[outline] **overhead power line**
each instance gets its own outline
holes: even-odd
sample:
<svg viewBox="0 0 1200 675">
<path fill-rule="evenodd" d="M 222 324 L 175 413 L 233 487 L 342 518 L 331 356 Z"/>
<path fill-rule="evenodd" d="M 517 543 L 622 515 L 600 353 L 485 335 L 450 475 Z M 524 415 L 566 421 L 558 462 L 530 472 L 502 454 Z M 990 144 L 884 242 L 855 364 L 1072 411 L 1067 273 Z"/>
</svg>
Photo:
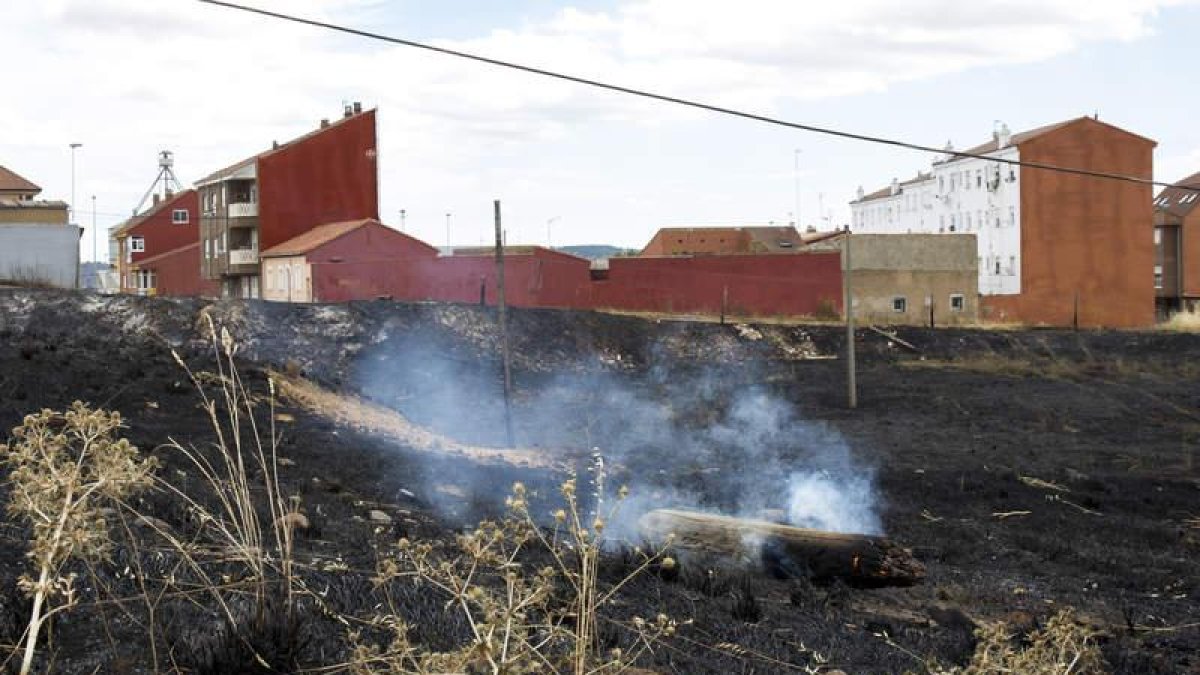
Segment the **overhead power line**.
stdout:
<svg viewBox="0 0 1200 675">
<path fill-rule="evenodd" d="M 485 64 L 653 100 L 813 133 L 928 153 L 949 155 L 958 158 L 975 158 L 1002 164 L 1159 187 L 1173 187 L 1200 192 L 1200 187 L 1188 187 L 1141 177 L 997 157 L 930 146 L 888 138 L 795 122 L 769 116 L 563 73 L 411 40 L 245 5 L 224 0 L 197 0 L 203 3 L 393 44 L 405 46 Z"/>
</svg>

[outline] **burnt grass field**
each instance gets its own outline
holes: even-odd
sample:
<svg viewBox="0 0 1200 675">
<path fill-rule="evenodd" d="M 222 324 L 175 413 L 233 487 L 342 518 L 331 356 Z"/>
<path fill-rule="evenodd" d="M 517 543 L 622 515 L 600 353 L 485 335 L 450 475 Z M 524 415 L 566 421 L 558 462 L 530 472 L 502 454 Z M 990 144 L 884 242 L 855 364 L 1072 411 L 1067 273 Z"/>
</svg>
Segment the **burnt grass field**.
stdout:
<svg viewBox="0 0 1200 675">
<path fill-rule="evenodd" d="M 926 582 L 903 588 L 856 588 L 684 558 L 676 573 L 643 575 L 621 592 L 609 613 L 619 618 L 665 614 L 687 623 L 637 665 L 655 673 L 758 673 L 840 669 L 848 673 L 924 672 L 928 660 L 962 665 L 971 657 L 976 625 L 1003 620 L 1019 638 L 1066 606 L 1098 633 L 1110 670 L 1124 674 L 1200 671 L 1200 495 L 1200 336 L 1160 332 L 899 329 L 900 343 L 866 328 L 858 332 L 860 407 L 845 408 L 843 330 L 837 326 L 743 326 L 661 321 L 577 312 L 515 310 L 511 314 L 516 445 L 582 468 L 596 447 L 607 457 L 610 478 L 667 507 L 681 493 L 698 506 L 735 514 L 776 506 L 783 473 L 829 462 L 828 447 L 838 445 L 837 469 L 869 477 L 883 531 L 927 565 Z M 237 339 L 242 374 L 262 394 L 270 368 L 398 410 L 414 423 L 462 443 L 498 447 L 504 440 L 498 335 L 493 308 L 375 302 L 335 306 L 290 306 L 251 302 L 116 298 L 57 292 L 0 291 L 0 427 L 5 434 L 29 412 L 81 401 L 122 412 L 130 441 L 162 462 L 159 473 L 188 486 L 190 466 L 166 442 L 206 447 L 213 435 L 194 388 L 170 354 L 172 348 L 198 372 L 214 366 L 205 313 Z M 423 452 L 284 401 L 278 407 L 284 492 L 299 495 L 310 526 L 297 534 L 303 581 L 321 602 L 305 602 L 295 623 L 228 622 L 202 598 L 161 597 L 151 613 L 137 578 L 186 577 L 173 554 L 136 523 L 118 530 L 110 560 L 77 567 L 78 605 L 56 617 L 39 669 L 67 673 L 165 671 L 224 673 L 292 672 L 345 662 L 347 628 L 336 616 L 369 619 L 383 600 L 371 579 L 376 564 L 399 537 L 448 540 L 469 523 L 500 513 L 508 486 L 521 479 L 552 505 L 563 471 Z M 0 519 L 0 646 L 17 642 L 30 608 L 15 582 L 27 566 L 28 527 L 4 514 Z M 465 639 L 464 622 L 435 595 L 407 586 L 394 588 L 417 644 L 444 650 Z M 184 536 L 195 528 L 192 514 L 164 492 L 150 492 L 136 506 Z M 605 562 L 605 578 L 618 577 L 627 563 L 618 553 Z M 251 642 L 272 668 L 254 663 L 238 634 Z M 627 638 L 615 629 L 601 636 L 614 646 Z M 370 510 L 387 512 L 390 523 L 370 522 Z"/>
</svg>

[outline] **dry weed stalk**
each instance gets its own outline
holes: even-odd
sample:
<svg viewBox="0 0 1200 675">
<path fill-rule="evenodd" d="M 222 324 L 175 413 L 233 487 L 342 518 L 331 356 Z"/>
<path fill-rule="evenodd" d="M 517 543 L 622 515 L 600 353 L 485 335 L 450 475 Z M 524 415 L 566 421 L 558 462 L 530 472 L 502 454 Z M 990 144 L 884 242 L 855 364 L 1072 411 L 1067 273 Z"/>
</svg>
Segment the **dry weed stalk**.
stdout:
<svg viewBox="0 0 1200 675">
<path fill-rule="evenodd" d="M 38 579 L 22 575 L 19 587 L 34 599 L 30 618 L 24 637 L 24 653 L 20 673 L 28 674 L 32 666 L 40 630 L 48 618 L 74 604 L 73 574 L 63 574 L 64 565 L 72 559 L 98 559 L 106 555 L 112 543 L 100 504 L 111 501 L 119 502 L 151 484 L 156 462 L 153 458 L 141 458 L 136 447 L 114 435 L 122 426 L 120 413 L 92 409 L 78 401 L 65 413 L 46 410 L 25 417 L 21 426 L 13 430 L 11 443 L 0 446 L 0 462 L 12 468 L 7 481 L 13 486 L 8 511 L 31 522 L 33 535 L 28 556 L 33 560 Z M 60 600 L 58 607 L 47 610 L 48 602 Z"/>
<path fill-rule="evenodd" d="M 198 392 L 216 439 L 211 447 L 215 460 L 197 448 L 185 446 L 172 438 L 165 448 L 181 453 L 202 476 L 200 483 L 218 507 L 209 509 L 200 498 L 163 479 L 158 485 L 182 500 L 216 542 L 215 562 L 243 564 L 247 572 L 247 582 L 254 592 L 255 620 L 262 626 L 277 594 L 282 593 L 283 605 L 290 620 L 295 604 L 296 576 L 294 554 L 295 525 L 301 521 L 298 498 L 285 496 L 280 488 L 275 421 L 275 386 L 269 379 L 269 428 L 262 429 L 256 417 L 256 403 L 236 367 L 237 344 L 224 327 L 218 332 L 210 317 L 205 313 L 216 364 L 216 374 L 195 373 L 174 350 L 172 355 Z M 178 550 L 189 568 L 200 576 L 232 625 L 238 620 L 222 593 L 221 587 L 206 571 L 195 546 L 155 527 L 159 534 Z M 264 523 L 259 511 L 260 504 L 265 507 L 269 521 Z M 205 382 L 216 388 L 216 394 L 211 396 Z"/>
<path fill-rule="evenodd" d="M 498 522 L 484 521 L 472 532 L 458 536 L 454 553 L 435 545 L 400 540 L 395 557 L 382 561 L 376 583 L 382 586 L 403 577 L 436 588 L 448 597 L 447 607 L 458 608 L 470 628 L 470 643 L 455 652 L 431 653 L 409 643 L 407 625 L 394 611 L 375 620 L 376 625 L 388 628 L 393 638 L 385 650 L 365 645 L 356 632 L 350 636 L 354 651 L 350 666 L 355 675 L 448 672 L 524 673 L 531 672 L 573 673 L 577 675 L 624 672 L 659 641 L 675 633 L 676 622 L 661 614 L 651 620 L 635 618 L 627 624 L 636 638 L 629 650 L 614 649 L 603 655 L 596 640 L 599 613 L 626 584 L 655 565 L 671 567 L 676 563 L 662 552 L 640 552 L 640 564 L 611 587 L 602 588 L 598 578 L 603 531 L 628 491 L 622 489 L 615 505 L 605 514 L 600 498 L 592 515 L 580 508 L 575 479 L 569 479 L 560 488 L 566 507 L 554 513 L 555 526 L 548 532 L 537 524 L 530 512 L 526 487 L 518 482 L 507 500 L 508 515 Z M 537 567 L 523 561 L 523 554 L 537 547 L 549 555 L 550 564 Z M 603 494 L 603 464 L 598 459 L 594 482 L 598 495 Z"/>
<path fill-rule="evenodd" d="M 933 667 L 928 670 L 935 675 L 989 675 L 997 673 L 1019 673 L 1025 675 L 1098 675 L 1109 672 L 1096 641 L 1096 633 L 1078 623 L 1072 610 L 1066 609 L 1051 617 L 1043 628 L 1028 635 L 1028 646 L 1019 649 L 1004 623 L 1000 622 L 979 628 L 976 632 L 978 643 L 970 663 L 964 668 L 944 669 Z"/>
</svg>

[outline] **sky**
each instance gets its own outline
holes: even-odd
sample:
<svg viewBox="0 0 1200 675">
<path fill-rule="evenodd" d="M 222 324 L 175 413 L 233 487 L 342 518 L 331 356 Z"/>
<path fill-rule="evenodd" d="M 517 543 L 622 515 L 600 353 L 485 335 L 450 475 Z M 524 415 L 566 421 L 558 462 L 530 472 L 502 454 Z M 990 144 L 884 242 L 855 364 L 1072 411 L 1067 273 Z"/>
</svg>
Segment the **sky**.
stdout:
<svg viewBox="0 0 1200 675">
<path fill-rule="evenodd" d="M 501 199 L 509 244 L 608 244 L 640 248 L 662 226 L 787 224 L 825 228 L 845 224 L 856 187 L 877 188 L 929 166 L 929 155 L 839 139 L 691 110 L 252 15 L 188 0 L 11 0 L 0 28 L 0 62 L 14 64 L 0 98 L 0 163 L 44 187 L 43 197 L 72 201 L 71 143 L 83 143 L 75 154 L 76 220 L 85 227 L 81 258 L 93 260 L 93 194 L 101 260 L 107 228 L 129 216 L 157 174 L 157 153 L 171 149 L 183 184 L 317 127 L 353 100 L 379 109 L 381 219 L 404 230 L 435 245 L 490 242 L 493 199 Z M 935 146 L 967 147 L 987 140 L 1000 120 L 1016 131 L 1087 114 L 1157 140 L 1155 178 L 1169 182 L 1200 170 L 1200 93 L 1190 72 L 1200 31 L 1200 0 L 843 0 L 834 4 L 785 0 L 505 0 L 244 0 L 250 5 L 786 119 Z"/>
</svg>

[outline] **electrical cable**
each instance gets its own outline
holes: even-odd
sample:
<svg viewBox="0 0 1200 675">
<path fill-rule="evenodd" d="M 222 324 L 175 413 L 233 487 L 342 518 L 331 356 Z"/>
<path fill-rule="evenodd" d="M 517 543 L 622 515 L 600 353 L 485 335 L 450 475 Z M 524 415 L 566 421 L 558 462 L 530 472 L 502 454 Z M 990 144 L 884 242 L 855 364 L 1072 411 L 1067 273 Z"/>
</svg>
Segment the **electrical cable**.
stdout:
<svg viewBox="0 0 1200 675">
<path fill-rule="evenodd" d="M 996 157 L 976 153 L 957 151 L 888 138 L 795 122 L 769 116 L 582 77 L 406 39 L 245 5 L 225 0 L 197 0 L 202 3 L 370 39 L 414 48 L 504 68 L 630 95 L 813 133 L 929 153 L 984 160 L 1002 164 L 1166 188 L 1173 187 L 1200 193 L 1200 187 L 1183 186 L 1135 176 Z"/>
</svg>

